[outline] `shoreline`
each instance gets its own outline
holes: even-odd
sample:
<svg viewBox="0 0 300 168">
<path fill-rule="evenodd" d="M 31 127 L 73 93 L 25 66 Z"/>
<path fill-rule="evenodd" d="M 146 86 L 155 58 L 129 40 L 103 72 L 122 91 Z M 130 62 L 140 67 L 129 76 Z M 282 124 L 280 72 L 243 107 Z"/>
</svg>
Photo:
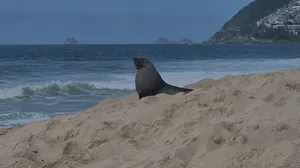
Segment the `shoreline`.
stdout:
<svg viewBox="0 0 300 168">
<path fill-rule="evenodd" d="M 93 106 L 87 108 L 80 111 L 74 112 L 67 114 L 57 115 L 53 117 L 46 119 L 28 123 L 25 124 L 20 126 L 4 127 L 0 127 L 0 137 L 1 135 L 2 134 L 8 132 L 8 131 L 13 129 L 25 127 L 27 125 L 35 123 L 47 121 L 53 119 L 57 117 L 61 117 L 73 115 L 87 111 L 95 106 L 96 106 L 102 102 L 111 100 L 112 99 L 119 99 L 126 98 L 126 97 L 134 95 L 137 96 L 135 90 L 134 93 L 130 93 L 127 95 L 118 97 L 110 98 L 106 98 L 102 100 L 101 100 Z M 185 85 L 182 87 L 193 88 L 194 85 L 196 85 L 202 81 L 215 81 L 223 79 L 223 78 L 232 77 L 248 76 L 255 75 L 260 75 L 274 73 L 283 71 L 287 71 L 300 70 L 300 68 L 296 68 L 292 69 L 284 69 L 272 71 L 267 72 L 255 73 L 244 74 L 232 75 L 226 75 L 219 78 L 214 79 L 212 78 L 205 78 L 193 83 Z"/>
<path fill-rule="evenodd" d="M 168 167 L 212 167 L 216 168 L 227 167 L 265 167 L 288 167 L 300 164 L 300 118 L 299 114 L 300 92 L 300 69 L 289 69 L 265 73 L 242 75 L 230 75 L 215 79 L 203 79 L 199 81 L 185 86 L 195 90 L 186 94 L 180 93 L 173 95 L 160 94 L 155 96 L 150 96 L 139 100 L 135 94 L 113 98 L 105 99 L 92 107 L 74 114 L 62 115 L 42 121 L 35 122 L 16 128 L 0 129 L 0 167 L 21 167 L 25 165 L 37 168 L 48 167 L 60 168 L 65 167 L 81 168 L 96 167 Z"/>
<path fill-rule="evenodd" d="M 7 128 L 0 128 L 0 136 L 5 134 L 6 132 L 6 131 L 10 130 Z"/>
<path fill-rule="evenodd" d="M 7 128 L 0 128 L 0 137 L 4 135 L 10 131 L 14 129 L 20 128 L 22 127 L 11 127 Z"/>
</svg>

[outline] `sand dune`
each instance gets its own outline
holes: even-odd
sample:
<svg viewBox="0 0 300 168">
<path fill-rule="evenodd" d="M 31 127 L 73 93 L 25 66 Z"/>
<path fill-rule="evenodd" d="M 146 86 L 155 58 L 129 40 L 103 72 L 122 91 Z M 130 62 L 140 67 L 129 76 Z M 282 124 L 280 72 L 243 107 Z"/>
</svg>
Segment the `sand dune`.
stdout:
<svg viewBox="0 0 300 168">
<path fill-rule="evenodd" d="M 0 168 L 7 168 L 99 168 L 226 168 L 255 168 L 296 167 L 300 165 L 300 70 L 286 70 L 266 74 L 252 75 L 229 76 L 216 80 L 202 80 L 187 87 L 196 89 L 185 95 L 181 93 L 171 96 L 163 94 L 138 100 L 136 93 L 125 97 L 105 100 L 85 111 L 73 115 L 61 116 L 45 121 L 30 124 L 20 128 L 16 128 L 6 131 L 0 130 Z"/>
</svg>

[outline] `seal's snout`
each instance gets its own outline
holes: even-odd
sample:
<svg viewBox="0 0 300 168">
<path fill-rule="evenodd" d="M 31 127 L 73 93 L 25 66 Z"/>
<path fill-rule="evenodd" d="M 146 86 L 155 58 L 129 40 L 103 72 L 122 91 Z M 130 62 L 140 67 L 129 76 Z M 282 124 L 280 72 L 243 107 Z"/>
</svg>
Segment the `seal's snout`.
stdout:
<svg viewBox="0 0 300 168">
<path fill-rule="evenodd" d="M 138 58 L 136 57 L 133 58 L 134 64 L 136 69 L 139 69 L 141 66 L 141 64 Z"/>
<path fill-rule="evenodd" d="M 138 63 L 138 58 L 136 57 L 134 57 L 133 60 L 135 64 Z"/>
</svg>

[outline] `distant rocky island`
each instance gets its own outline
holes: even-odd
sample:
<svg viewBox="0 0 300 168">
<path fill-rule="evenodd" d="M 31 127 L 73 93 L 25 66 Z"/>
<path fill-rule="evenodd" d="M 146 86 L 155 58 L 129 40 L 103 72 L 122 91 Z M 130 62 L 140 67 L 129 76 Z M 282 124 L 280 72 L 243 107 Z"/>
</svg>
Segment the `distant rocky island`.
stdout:
<svg viewBox="0 0 300 168">
<path fill-rule="evenodd" d="M 178 41 L 172 41 L 165 38 L 159 38 L 152 43 L 157 44 L 193 44 L 195 43 L 191 40 L 186 38 L 182 39 L 181 39 Z"/>
<path fill-rule="evenodd" d="M 185 38 L 183 39 L 181 39 L 175 43 L 182 44 L 193 44 L 194 42 L 192 40 Z"/>
<path fill-rule="evenodd" d="M 159 38 L 152 43 L 157 44 L 172 44 L 175 43 L 165 38 Z"/>
<path fill-rule="evenodd" d="M 67 38 L 66 40 L 65 38 L 64 44 L 81 44 L 74 38 Z"/>
<path fill-rule="evenodd" d="M 227 22 L 222 26 L 221 30 L 215 33 L 212 37 L 202 43 L 216 44 L 231 43 L 300 43 L 300 0 L 255 0 L 249 4 L 239 11 Z"/>
</svg>

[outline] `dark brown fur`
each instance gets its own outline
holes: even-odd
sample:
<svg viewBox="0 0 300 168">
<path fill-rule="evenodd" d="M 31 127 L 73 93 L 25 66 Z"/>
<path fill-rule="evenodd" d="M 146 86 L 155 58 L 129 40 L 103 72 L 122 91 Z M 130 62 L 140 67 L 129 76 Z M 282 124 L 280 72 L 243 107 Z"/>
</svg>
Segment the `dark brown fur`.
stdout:
<svg viewBox="0 0 300 168">
<path fill-rule="evenodd" d="M 194 90 L 191 89 L 183 88 L 171 85 L 166 83 L 162 78 L 151 61 L 145 58 L 138 58 L 134 57 L 133 59 L 136 70 L 135 84 L 137 93 L 140 99 L 144 97 L 156 95 L 162 93 L 173 95 L 179 92 L 182 92 L 187 93 Z"/>
</svg>

